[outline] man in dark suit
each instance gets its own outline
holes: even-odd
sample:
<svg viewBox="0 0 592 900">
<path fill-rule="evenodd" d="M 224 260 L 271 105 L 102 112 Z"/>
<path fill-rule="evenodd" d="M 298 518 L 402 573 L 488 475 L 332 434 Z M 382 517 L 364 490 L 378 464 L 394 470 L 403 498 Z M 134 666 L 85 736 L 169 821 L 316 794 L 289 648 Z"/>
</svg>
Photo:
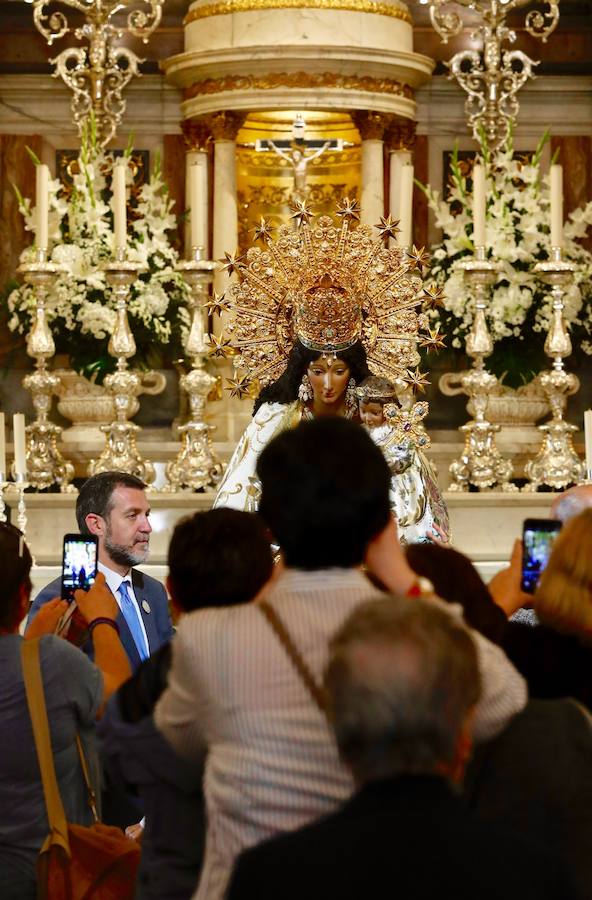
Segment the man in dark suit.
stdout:
<svg viewBox="0 0 592 900">
<path fill-rule="evenodd" d="M 388 597 L 359 605 L 333 639 L 325 681 L 327 708 L 341 757 L 352 771 L 358 790 L 340 811 L 304 828 L 270 840 L 248 850 L 239 857 L 227 896 L 228 900 L 329 900 L 356 900 L 400 897 L 406 900 L 431 900 L 435 896 L 450 896 L 458 900 L 568 900 L 578 896 L 563 865 L 552 855 L 472 816 L 453 785 L 460 780 L 471 745 L 472 715 L 481 690 L 476 648 L 465 626 L 434 601 Z"/>
<path fill-rule="evenodd" d="M 152 530 L 149 520 L 150 507 L 145 493 L 146 485 L 137 477 L 121 472 L 104 472 L 91 477 L 82 486 L 76 502 L 76 518 L 81 533 L 98 535 L 98 568 L 105 576 L 108 586 L 118 602 L 120 612 L 117 621 L 120 631 L 120 638 L 133 670 L 173 635 L 166 591 L 163 584 L 133 568 L 146 561 L 149 551 L 149 538 Z M 42 589 L 33 602 L 29 615 L 29 623 L 44 603 L 60 595 L 61 583 L 59 577 Z"/>
</svg>

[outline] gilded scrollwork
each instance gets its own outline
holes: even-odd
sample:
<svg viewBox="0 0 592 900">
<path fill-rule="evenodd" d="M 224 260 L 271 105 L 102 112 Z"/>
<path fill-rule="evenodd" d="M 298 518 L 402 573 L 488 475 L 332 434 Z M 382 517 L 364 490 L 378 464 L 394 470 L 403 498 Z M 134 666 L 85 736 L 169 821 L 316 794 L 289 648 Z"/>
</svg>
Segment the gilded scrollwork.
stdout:
<svg viewBox="0 0 592 900">
<path fill-rule="evenodd" d="M 184 100 L 207 95 L 240 91 L 274 90 L 279 88 L 298 89 L 319 89 L 326 88 L 403 96 L 413 100 L 413 91 L 409 86 L 393 79 L 341 74 L 334 72 L 314 73 L 300 71 L 296 72 L 272 72 L 261 75 L 230 75 L 217 78 L 208 78 L 193 84 L 184 90 Z"/>
<path fill-rule="evenodd" d="M 347 11 L 385 16 L 401 20 L 410 24 L 412 20 L 406 6 L 402 4 L 379 2 L 375 0 L 223 0 L 223 2 L 214 3 L 194 8 L 187 15 L 184 20 L 184 26 L 204 18 L 215 16 L 264 10 L 305 9 Z"/>
</svg>

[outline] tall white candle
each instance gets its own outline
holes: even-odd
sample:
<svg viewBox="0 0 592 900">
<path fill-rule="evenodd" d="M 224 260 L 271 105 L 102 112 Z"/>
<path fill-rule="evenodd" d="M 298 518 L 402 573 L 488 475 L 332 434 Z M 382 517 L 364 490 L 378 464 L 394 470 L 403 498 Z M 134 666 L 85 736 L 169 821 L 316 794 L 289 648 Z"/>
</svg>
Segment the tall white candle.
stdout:
<svg viewBox="0 0 592 900">
<path fill-rule="evenodd" d="M 399 247 L 408 248 L 412 245 L 412 220 L 413 198 L 414 176 L 414 168 L 412 164 L 404 164 L 400 170 L 400 184 L 399 203 L 400 231 L 397 236 L 398 243 Z"/>
<path fill-rule="evenodd" d="M 191 247 L 204 246 L 201 242 L 202 236 L 202 232 L 200 220 L 202 198 L 201 193 L 202 188 L 200 167 L 197 163 L 193 163 L 189 168 L 190 184 L 190 213 L 191 235 Z"/>
<path fill-rule="evenodd" d="M 562 166 L 558 164 L 553 164 L 550 169 L 551 229 L 551 243 L 552 247 L 563 247 L 563 187 Z"/>
<path fill-rule="evenodd" d="M 3 412 L 0 412 L 0 475 L 5 478 L 6 474 L 6 448 L 5 425 L 5 416 Z"/>
<path fill-rule="evenodd" d="M 117 159 L 113 169 L 113 181 L 112 185 L 113 197 L 114 230 L 116 251 L 126 248 L 127 242 L 126 201 L 126 180 L 127 158 L 123 157 Z"/>
<path fill-rule="evenodd" d="M 46 164 L 38 164 L 36 167 L 36 245 L 38 249 L 47 250 L 48 244 L 48 227 L 49 205 L 49 170 Z"/>
<path fill-rule="evenodd" d="M 24 477 L 26 476 L 26 448 L 25 425 L 25 416 L 21 413 L 17 413 L 13 415 L 14 453 L 15 473 Z"/>
<path fill-rule="evenodd" d="M 584 414 L 585 453 L 586 459 L 586 472 L 588 478 L 592 472 L 592 410 L 586 410 Z"/>
<path fill-rule="evenodd" d="M 485 246 L 486 199 L 486 182 L 484 165 L 479 164 L 475 164 L 473 171 L 473 192 L 472 203 L 473 225 L 473 242 L 475 247 L 480 247 Z"/>
</svg>

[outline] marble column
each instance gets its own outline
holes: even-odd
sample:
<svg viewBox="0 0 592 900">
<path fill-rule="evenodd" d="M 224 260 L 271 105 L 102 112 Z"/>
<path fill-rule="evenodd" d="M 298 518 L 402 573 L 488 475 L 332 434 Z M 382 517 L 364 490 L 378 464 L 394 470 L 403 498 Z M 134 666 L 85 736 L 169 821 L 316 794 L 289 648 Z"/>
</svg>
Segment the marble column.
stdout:
<svg viewBox="0 0 592 900">
<path fill-rule="evenodd" d="M 220 112 L 204 117 L 213 137 L 214 143 L 213 229 L 213 238 L 212 257 L 216 260 L 223 258 L 225 251 L 233 255 L 238 247 L 238 212 L 236 170 L 236 139 L 238 132 L 244 121 L 246 114 L 231 112 Z M 222 293 L 228 288 L 229 276 L 227 270 L 220 270 L 215 273 L 214 288 L 218 293 Z"/>
<path fill-rule="evenodd" d="M 211 139 L 211 134 L 207 122 L 201 118 L 188 120 L 181 124 L 186 145 L 185 168 L 185 209 L 189 211 L 191 206 L 190 193 L 190 170 L 193 165 L 198 165 L 200 185 L 200 207 L 197 212 L 198 220 L 199 246 L 204 247 L 204 258 L 210 259 L 209 194 L 209 143 Z M 191 217 L 194 211 L 190 210 L 190 214 L 185 223 L 185 235 L 184 244 L 186 257 L 191 249 Z"/>
<path fill-rule="evenodd" d="M 352 118 L 360 134 L 362 140 L 361 149 L 361 219 L 362 223 L 373 225 L 377 224 L 385 213 L 384 202 L 384 134 L 390 117 L 379 113 L 368 111 L 357 111 L 352 114 Z"/>
<path fill-rule="evenodd" d="M 389 196 L 388 213 L 395 219 L 400 219 L 400 176 L 402 166 L 413 162 L 413 150 L 415 142 L 416 123 L 411 120 L 397 119 L 393 118 L 385 135 L 385 141 L 389 149 Z M 391 239 L 390 244 L 394 244 L 395 240 Z"/>
</svg>

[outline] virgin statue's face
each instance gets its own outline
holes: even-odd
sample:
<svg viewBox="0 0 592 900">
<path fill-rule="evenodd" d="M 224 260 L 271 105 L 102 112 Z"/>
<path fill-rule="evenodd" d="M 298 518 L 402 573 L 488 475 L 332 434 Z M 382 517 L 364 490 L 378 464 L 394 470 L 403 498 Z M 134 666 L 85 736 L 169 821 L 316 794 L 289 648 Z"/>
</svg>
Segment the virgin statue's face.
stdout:
<svg viewBox="0 0 592 900">
<path fill-rule="evenodd" d="M 307 372 L 314 396 L 314 402 L 326 405 L 337 405 L 343 400 L 350 376 L 350 370 L 348 366 L 343 360 L 330 356 L 320 356 L 309 364 Z"/>
</svg>

